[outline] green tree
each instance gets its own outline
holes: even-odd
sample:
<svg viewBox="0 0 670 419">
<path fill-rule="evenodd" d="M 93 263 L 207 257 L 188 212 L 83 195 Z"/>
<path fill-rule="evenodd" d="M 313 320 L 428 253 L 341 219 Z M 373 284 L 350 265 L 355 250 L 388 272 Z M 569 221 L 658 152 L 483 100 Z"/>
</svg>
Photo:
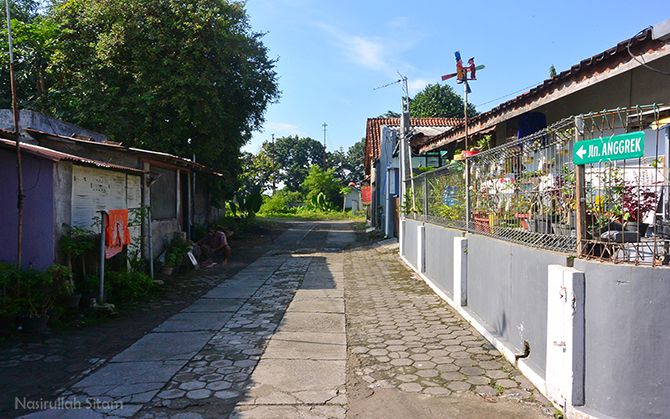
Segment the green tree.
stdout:
<svg viewBox="0 0 670 419">
<path fill-rule="evenodd" d="M 295 191 L 299 190 L 310 170 L 310 166 L 314 165 L 323 166 L 324 150 L 323 144 L 311 138 L 307 137 L 290 136 L 277 138 L 274 143 L 266 142 L 263 144 L 261 152 L 266 154 L 274 164 L 277 180 L 281 182 L 290 190 Z"/>
<path fill-rule="evenodd" d="M 400 113 L 390 110 L 387 111 L 387 112 L 383 114 L 378 116 L 378 118 L 398 118 L 400 117 Z"/>
<path fill-rule="evenodd" d="M 460 118 L 464 117 L 464 103 L 462 98 L 457 94 L 451 86 L 444 84 L 428 84 L 422 91 L 418 92 L 410 102 L 410 112 L 412 117 L 456 117 Z M 468 103 L 468 116 L 476 115 L 476 110 L 474 105 Z"/>
<path fill-rule="evenodd" d="M 13 45 L 18 100 L 21 108 L 38 109 L 50 82 L 47 71 L 51 58 L 54 53 L 59 33 L 58 27 L 48 18 L 38 14 L 36 2 L 23 0 L 11 2 Z M 8 39 L 6 25 L 3 25 L 0 35 L 0 108 L 11 108 L 11 96 L 9 68 Z"/>
<path fill-rule="evenodd" d="M 365 142 L 365 136 L 359 141 L 357 142 L 349 148 L 347 152 L 347 156 L 348 168 L 350 172 L 348 181 L 359 182 L 365 177 L 364 166 Z"/>
<path fill-rule="evenodd" d="M 308 174 L 302 184 L 302 188 L 305 194 L 306 202 L 310 202 L 320 194 L 323 193 L 325 196 L 327 201 L 334 206 L 338 206 L 341 186 L 341 182 L 335 177 L 333 169 L 323 170 L 320 166 L 314 165 L 309 168 Z"/>
<path fill-rule="evenodd" d="M 334 175 L 344 184 L 351 182 L 358 182 L 364 178 L 364 161 L 365 137 L 347 149 L 346 153 L 341 150 L 328 153 L 328 167 L 334 169 Z"/>
<path fill-rule="evenodd" d="M 252 32 L 243 3 L 223 0 L 59 0 L 48 16 L 58 29 L 58 39 L 48 67 L 51 82 L 41 109 L 59 118 L 101 131 L 126 144 L 164 151 L 188 157 L 195 153 L 199 161 L 223 173 L 223 180 L 211 188 L 229 197 L 237 188 L 236 178 L 240 171 L 240 148 L 261 124 L 267 105 L 277 99 L 279 94 L 274 60 L 269 58 L 260 33 Z"/>
</svg>

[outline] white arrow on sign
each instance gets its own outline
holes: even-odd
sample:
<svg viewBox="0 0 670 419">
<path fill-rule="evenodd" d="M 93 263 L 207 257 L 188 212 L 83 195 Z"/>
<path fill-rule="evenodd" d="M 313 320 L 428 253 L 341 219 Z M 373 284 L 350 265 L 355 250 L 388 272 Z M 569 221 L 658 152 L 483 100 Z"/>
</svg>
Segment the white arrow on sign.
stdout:
<svg viewBox="0 0 670 419">
<path fill-rule="evenodd" d="M 588 153 L 587 152 L 584 148 L 583 146 L 580 146 L 579 150 L 575 153 L 580 157 L 578 158 L 582 159 L 584 158 L 584 154 Z"/>
</svg>

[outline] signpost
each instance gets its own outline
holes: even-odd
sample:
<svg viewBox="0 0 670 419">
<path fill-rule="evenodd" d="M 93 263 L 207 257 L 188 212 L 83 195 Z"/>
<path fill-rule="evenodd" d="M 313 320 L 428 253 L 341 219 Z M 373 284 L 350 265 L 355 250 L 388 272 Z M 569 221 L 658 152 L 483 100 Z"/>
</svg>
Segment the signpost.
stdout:
<svg viewBox="0 0 670 419">
<path fill-rule="evenodd" d="M 644 132 L 638 130 L 637 132 L 615 135 L 611 137 L 602 137 L 594 139 L 581 141 L 575 143 L 573 153 L 573 160 L 575 165 L 581 165 L 606 161 L 622 160 L 626 159 L 643 157 L 644 151 Z"/>
</svg>

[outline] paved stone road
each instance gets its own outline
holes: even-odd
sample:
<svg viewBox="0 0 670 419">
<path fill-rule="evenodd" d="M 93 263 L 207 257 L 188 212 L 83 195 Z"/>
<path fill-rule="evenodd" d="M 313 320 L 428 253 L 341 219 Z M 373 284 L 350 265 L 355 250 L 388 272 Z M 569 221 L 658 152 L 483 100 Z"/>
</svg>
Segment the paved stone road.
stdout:
<svg viewBox="0 0 670 419">
<path fill-rule="evenodd" d="M 353 250 L 347 255 L 345 266 L 349 355 L 349 365 L 353 376 L 350 385 L 374 390 L 389 389 L 444 398 L 470 396 L 477 397 L 460 399 L 464 403 L 477 404 L 515 402 L 517 406 L 508 404 L 492 413 L 497 417 L 541 417 L 553 413 L 553 408 L 528 380 L 503 358 L 500 353 L 419 279 L 402 264 L 397 254 L 397 244 Z M 381 415 L 385 405 L 373 403 L 374 409 L 353 409 L 350 413 Z M 490 416 L 474 408 L 473 417 Z M 464 417 L 465 411 L 451 410 L 457 417 Z M 363 392 L 365 397 L 370 397 L 370 393 Z"/>
<path fill-rule="evenodd" d="M 69 401 L 91 398 L 109 404 L 96 410 L 41 412 L 34 417 L 88 417 L 111 416 L 150 418 L 175 417 L 179 418 L 226 417 L 262 418 L 271 417 L 415 417 L 452 416 L 540 417 L 551 411 L 543 406 L 538 392 L 468 325 L 421 282 L 413 278 L 391 250 L 378 246 L 342 251 L 355 237 L 346 223 L 302 223 L 287 231 L 268 253 L 165 322 L 63 393 Z M 122 401 L 124 407 L 116 409 L 112 403 Z"/>
</svg>

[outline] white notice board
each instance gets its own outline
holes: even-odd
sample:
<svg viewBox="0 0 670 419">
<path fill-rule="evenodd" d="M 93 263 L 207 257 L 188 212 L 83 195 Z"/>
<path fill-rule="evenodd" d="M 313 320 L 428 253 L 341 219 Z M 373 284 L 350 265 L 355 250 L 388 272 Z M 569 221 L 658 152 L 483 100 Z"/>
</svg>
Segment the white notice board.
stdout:
<svg viewBox="0 0 670 419">
<path fill-rule="evenodd" d="M 110 209 L 136 208 L 141 206 L 141 181 L 140 177 L 119 172 L 84 166 L 73 165 L 71 217 L 71 226 L 93 230 L 94 219 L 99 216 L 98 211 Z"/>
</svg>

